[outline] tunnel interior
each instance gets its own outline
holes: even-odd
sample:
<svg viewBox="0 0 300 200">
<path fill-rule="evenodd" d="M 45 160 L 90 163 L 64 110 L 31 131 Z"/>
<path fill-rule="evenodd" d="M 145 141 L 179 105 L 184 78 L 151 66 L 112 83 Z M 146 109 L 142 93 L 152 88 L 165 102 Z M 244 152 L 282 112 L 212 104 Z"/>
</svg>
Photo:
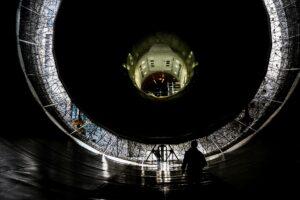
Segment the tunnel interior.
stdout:
<svg viewBox="0 0 300 200">
<path fill-rule="evenodd" d="M 3 85 L 4 95 L 4 119 L 3 128 L 0 134 L 0 199 L 192 199 L 196 197 L 213 199 L 228 198 L 233 199 L 238 198 L 252 199 L 265 196 L 268 198 L 281 196 L 291 199 L 298 195 L 298 184 L 294 181 L 300 179 L 299 168 L 299 150 L 298 146 L 299 136 L 298 132 L 299 88 L 291 95 L 300 77 L 298 72 L 299 66 L 299 17 L 296 12 L 300 1 L 284 0 L 265 1 L 275 3 L 281 17 L 286 15 L 287 21 L 280 19 L 280 27 L 287 23 L 289 35 L 280 35 L 288 47 L 288 56 L 282 60 L 288 63 L 288 67 L 279 70 L 287 71 L 290 79 L 284 82 L 283 92 L 273 98 L 268 110 L 273 114 L 265 123 L 269 126 L 253 126 L 252 129 L 264 127 L 257 135 L 251 135 L 252 140 L 243 146 L 232 151 L 224 151 L 218 159 L 212 160 L 204 171 L 204 176 L 200 185 L 189 185 L 177 166 L 164 163 L 151 170 L 145 165 L 134 165 L 126 163 L 121 159 L 109 155 L 109 150 L 101 153 L 92 151 L 75 138 L 73 130 L 68 132 L 61 126 L 66 124 L 66 118 L 56 114 L 61 111 L 59 106 L 67 104 L 62 102 L 50 102 L 52 93 L 47 93 L 45 88 L 49 86 L 38 75 L 45 77 L 45 74 L 38 74 L 35 70 L 41 67 L 41 60 L 47 63 L 50 56 L 47 48 L 43 48 L 44 43 L 49 46 L 47 37 L 51 38 L 52 33 L 38 28 L 38 22 L 46 16 L 44 10 L 48 14 L 54 11 L 53 4 L 61 1 L 23 0 L 20 5 L 18 1 L 12 8 L 18 10 L 17 20 L 20 30 L 17 30 L 17 47 L 11 44 L 16 42 L 15 29 L 3 42 L 9 43 L 5 48 L 6 55 L 3 59 L 14 66 L 19 58 L 20 68 L 8 67 L 4 68 L 6 74 L 14 76 L 14 82 L 7 87 L 7 83 L 11 83 L 11 76 L 4 76 L 10 79 Z M 73 100 L 83 96 L 72 95 L 71 90 L 75 83 L 82 86 L 78 80 L 70 85 L 62 75 L 62 79 Z M 179 97 L 166 102 L 174 104 L 193 90 L 194 85 Z M 214 69 L 199 67 L 198 77 L 204 72 Z M 93 9 L 102 15 L 105 8 L 99 6 Z M 163 106 L 163 102 L 148 101 L 152 104 Z M 118 149 L 117 143 L 108 143 L 110 147 Z M 211 61 L 222 63 L 211 54 Z M 51 81 L 56 79 L 48 73 L 46 78 Z M 61 63 L 58 58 L 59 72 L 63 73 Z M 213 81 L 213 72 L 205 80 Z M 218 83 L 222 85 L 227 83 L 225 77 Z M 176 34 L 189 43 L 188 39 L 176 32 Z M 204 58 L 197 56 L 202 67 Z M 52 27 L 52 18 L 45 28 Z M 83 68 L 74 67 L 74 69 L 84 72 Z M 9 23 L 15 19 L 15 13 L 12 11 L 12 19 Z M 214 8 L 214 3 L 207 3 L 213 6 L 201 9 Z M 124 79 L 129 78 L 124 69 Z M 280 51 L 284 56 L 285 45 Z M 128 49 L 135 41 L 129 41 Z M 206 93 L 198 93 L 199 99 Z M 46 69 L 51 73 L 49 62 Z M 243 85 L 234 86 L 243 90 Z M 65 100 L 66 95 L 57 95 Z M 53 87 L 57 88 L 57 82 L 54 81 Z M 74 0 L 74 7 L 80 7 Z M 111 9 L 109 13 L 113 15 L 115 10 Z M 273 48 L 279 44 L 273 41 Z M 229 81 L 236 77 L 231 74 Z M 149 138 L 140 140 L 150 142 Z M 229 70 L 236 72 L 237 67 Z M 224 10 L 219 7 L 220 11 L 226 14 Z M 277 32 L 272 29 L 272 36 Z M 230 96 L 224 95 L 225 101 Z M 82 4 L 82 8 L 90 7 Z M 58 56 L 57 49 L 53 52 Z M 96 86 L 92 85 L 94 93 Z M 269 92 L 267 87 L 264 94 Z M 275 115 L 283 108 L 278 116 Z M 220 26 L 226 27 L 224 22 Z M 79 28 L 78 32 L 85 32 Z M 124 53 L 128 51 L 118 49 Z M 223 77 L 220 73 L 216 77 Z M 101 77 L 95 75 L 96 80 Z M 221 94 L 228 94 L 220 90 Z M 242 98 L 238 94 L 235 98 Z M 161 137 L 156 141 L 163 141 Z M 90 65 L 81 65 L 86 68 Z M 133 138 L 124 134 L 124 137 Z M 288 105 L 284 103 L 289 99 Z M 228 51 L 224 53 L 231 55 Z M 263 103 L 270 101 L 266 99 Z M 87 77 L 82 80 L 87 81 Z M 79 88 L 74 87 L 75 91 Z"/>
<path fill-rule="evenodd" d="M 187 141 L 208 135 L 234 118 L 247 104 L 252 99 L 265 75 L 271 47 L 269 20 L 263 1 L 239 2 L 235 1 L 225 2 L 221 1 L 215 2 L 207 1 L 199 3 L 189 1 L 182 4 L 175 4 L 168 1 L 164 2 L 151 2 L 152 6 L 143 6 L 128 2 L 122 2 L 117 8 L 114 3 L 102 4 L 62 1 L 55 23 L 54 51 L 60 78 L 69 95 L 74 102 L 93 122 L 119 136 L 128 139 L 145 143 L 177 143 Z M 143 97 L 132 84 L 126 70 L 122 66 L 133 46 L 149 36 L 158 33 L 172 33 L 188 44 L 193 51 L 199 64 L 194 70 L 194 74 L 189 84 L 181 94 L 166 101 L 157 101 Z M 102 10 L 111 10 L 108 14 Z"/>
</svg>

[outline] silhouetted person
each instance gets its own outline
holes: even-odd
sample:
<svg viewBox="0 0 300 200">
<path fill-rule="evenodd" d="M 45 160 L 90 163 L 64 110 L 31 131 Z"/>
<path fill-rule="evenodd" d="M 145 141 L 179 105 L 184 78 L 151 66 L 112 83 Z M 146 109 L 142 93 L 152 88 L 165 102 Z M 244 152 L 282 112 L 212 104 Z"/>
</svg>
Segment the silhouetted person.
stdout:
<svg viewBox="0 0 300 200">
<path fill-rule="evenodd" d="M 182 171 L 183 175 L 186 171 L 189 184 L 190 183 L 198 183 L 200 182 L 203 168 L 207 165 L 207 163 L 204 156 L 197 148 L 198 144 L 197 141 L 192 141 L 191 144 L 191 148 L 185 153 L 182 166 Z"/>
<path fill-rule="evenodd" d="M 162 161 L 161 160 L 161 156 L 159 150 L 157 149 L 158 150 L 154 150 L 154 154 L 156 157 L 158 162 Z"/>
</svg>

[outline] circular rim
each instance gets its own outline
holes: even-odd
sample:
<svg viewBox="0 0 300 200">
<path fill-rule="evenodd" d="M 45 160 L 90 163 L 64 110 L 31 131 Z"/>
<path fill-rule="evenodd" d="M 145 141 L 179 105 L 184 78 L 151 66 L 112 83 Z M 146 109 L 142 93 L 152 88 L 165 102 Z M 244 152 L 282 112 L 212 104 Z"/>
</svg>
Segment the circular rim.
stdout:
<svg viewBox="0 0 300 200">
<path fill-rule="evenodd" d="M 218 157 L 226 152 L 232 151 L 246 143 L 273 119 L 281 109 L 289 98 L 296 87 L 300 78 L 299 65 L 296 60 L 299 53 L 299 26 L 297 8 L 295 2 L 286 5 L 286 1 L 276 0 L 264 0 L 270 19 L 270 25 L 272 32 L 272 48 L 268 70 L 266 76 L 253 100 L 249 104 L 247 109 L 243 110 L 237 118 L 205 138 L 198 138 L 200 149 L 207 156 L 213 158 Z M 49 55 L 46 55 L 37 50 L 45 50 L 45 46 L 50 44 L 51 39 L 47 39 L 42 35 L 38 35 L 42 38 L 35 37 L 31 38 L 29 34 L 24 39 L 22 34 L 26 31 L 30 31 L 30 27 L 22 22 L 21 14 L 27 12 L 27 17 L 35 15 L 41 17 L 35 23 L 40 25 L 46 22 L 53 22 L 61 0 L 21 0 L 18 8 L 16 28 L 17 32 L 17 46 L 21 66 L 30 89 L 34 97 L 47 115 L 62 131 L 85 147 L 98 153 L 103 153 L 112 156 L 129 160 L 136 162 L 143 162 L 147 154 L 153 146 L 127 140 L 118 137 L 95 125 L 87 119 L 84 127 L 91 130 L 94 129 L 99 133 L 98 138 L 106 139 L 106 148 L 102 148 L 99 143 L 94 142 L 93 139 L 81 136 L 74 137 L 75 130 L 70 123 L 61 113 L 67 110 L 62 110 L 62 106 L 56 101 L 53 95 L 53 88 L 46 89 L 45 85 L 49 84 L 45 78 L 48 75 L 42 69 L 46 65 L 40 61 L 45 59 L 46 57 L 50 58 L 55 69 L 55 63 L 53 53 L 48 49 Z M 121 147 L 121 142 L 124 149 L 127 144 L 127 150 L 129 144 L 133 146 L 133 155 L 138 151 L 144 152 L 130 158 L 121 150 L 115 150 L 115 147 Z M 189 146 L 188 142 L 173 145 L 174 150 L 181 156 Z M 46 27 L 42 26 L 32 31 L 36 36 L 47 29 L 49 35 L 51 35 L 51 27 Z M 34 10 L 34 5 L 40 5 L 40 8 L 51 6 L 55 9 Z M 247 113 L 253 120 L 249 124 L 243 121 Z M 72 103 L 68 96 L 65 97 L 60 93 L 68 104 Z M 36 59 L 34 65 L 29 65 L 30 59 Z M 58 76 L 54 79 L 55 73 L 50 77 L 59 82 Z M 27 55 L 30 51 L 32 55 Z M 32 53 L 35 49 L 36 54 Z M 53 24 L 52 26 L 52 35 L 53 33 Z M 140 156 L 142 160 L 138 159 Z"/>
</svg>

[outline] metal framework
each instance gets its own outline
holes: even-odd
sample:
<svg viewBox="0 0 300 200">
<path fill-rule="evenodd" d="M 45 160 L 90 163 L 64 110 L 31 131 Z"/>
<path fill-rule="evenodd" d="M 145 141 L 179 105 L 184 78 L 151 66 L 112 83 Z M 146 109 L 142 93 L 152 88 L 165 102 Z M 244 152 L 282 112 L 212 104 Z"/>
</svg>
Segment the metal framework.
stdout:
<svg viewBox="0 0 300 200">
<path fill-rule="evenodd" d="M 53 42 L 54 22 L 61 0 L 21 0 L 19 7 L 17 19 L 17 38 L 20 61 L 21 65 L 30 88 L 34 96 L 45 112 L 54 123 L 65 133 L 77 141 L 79 140 L 85 144 L 103 154 L 139 163 L 143 162 L 151 152 L 153 145 L 149 145 L 135 142 L 117 137 L 103 128 L 96 125 L 82 113 L 78 109 L 72 102 L 59 79 L 53 53 Z M 279 111 L 288 98 L 295 87 L 300 77 L 298 60 L 300 48 L 299 47 L 299 17 L 297 9 L 297 0 L 264 0 L 269 15 L 270 21 L 272 40 L 272 48 L 267 73 L 255 96 L 244 110 L 240 113 L 238 117 L 210 135 L 199 139 L 199 149 L 209 158 L 224 157 L 224 153 L 235 149 L 243 144 L 265 126 Z M 173 145 L 171 146 L 179 159 L 182 159 L 185 152 L 189 146 L 189 142 Z M 74 120 L 81 120 L 82 124 L 74 127 Z"/>
</svg>

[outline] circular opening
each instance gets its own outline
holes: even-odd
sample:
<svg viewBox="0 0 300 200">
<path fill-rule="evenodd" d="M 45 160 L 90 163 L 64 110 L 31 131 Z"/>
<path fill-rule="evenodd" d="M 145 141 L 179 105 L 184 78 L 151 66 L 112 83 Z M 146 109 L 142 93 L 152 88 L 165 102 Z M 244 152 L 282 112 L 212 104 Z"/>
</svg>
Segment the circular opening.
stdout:
<svg viewBox="0 0 300 200">
<path fill-rule="evenodd" d="M 114 3 L 111 8 L 119 15 L 123 10 L 124 14 L 109 26 L 107 16 L 102 16 L 98 6 L 67 1 L 63 1 L 63 5 L 69 4 L 60 8 L 60 17 L 56 17 L 61 0 L 30 0 L 30 4 L 23 0 L 18 15 L 18 47 L 21 65 L 34 96 L 52 121 L 65 132 L 80 139 L 87 144 L 106 154 L 135 161 L 142 161 L 152 148 L 140 135 L 144 135 L 149 143 L 146 131 L 151 134 L 155 131 L 158 140 L 151 140 L 159 144 L 172 142 L 171 137 L 179 144 L 172 145 L 177 154 L 183 155 L 187 140 L 198 138 L 199 146 L 206 154 L 215 156 L 221 151 L 225 151 L 234 145 L 234 149 L 248 141 L 246 137 L 254 134 L 269 122 L 282 106 L 278 98 L 286 95 L 293 79 L 298 73 L 293 66 L 292 54 L 296 51 L 293 41 L 299 37 L 293 28 L 296 23 L 290 17 L 287 23 L 286 9 L 293 10 L 293 6 L 284 7 L 275 0 L 264 0 L 269 15 L 267 19 L 262 16 L 254 0 L 245 5 L 237 4 L 230 6 L 231 1 L 221 5 L 214 2 L 204 2 L 212 5 L 202 5 L 200 12 L 198 6 L 187 4 L 177 4 L 181 10 L 186 11 L 188 15 L 144 15 L 146 21 L 135 28 L 127 24 L 136 16 L 136 12 L 130 12 L 121 5 L 117 11 Z M 195 69 L 194 76 L 185 91 L 198 91 L 201 95 L 188 97 L 202 107 L 196 107 L 189 102 L 178 103 L 182 98 L 177 98 L 173 101 L 162 102 L 148 101 L 136 94 L 136 89 L 130 81 L 126 69 L 120 70 L 120 66 L 132 45 L 137 43 L 136 38 L 144 37 L 144 33 L 152 32 L 157 30 L 172 32 L 179 36 L 189 43 L 197 56 L 197 60 L 201 63 L 201 67 Z M 249 94 L 246 109 L 242 110 L 238 116 L 219 129 L 208 135 L 202 135 L 199 130 L 188 136 L 181 137 L 184 130 L 179 125 L 189 125 L 206 126 L 209 116 L 216 116 L 215 111 L 219 108 L 234 109 L 225 102 L 235 105 L 243 101 L 243 93 Z M 129 127 L 137 130 L 136 134 L 120 133 L 123 127 L 111 126 L 106 120 L 123 120 Z M 268 52 L 268 68 L 266 74 L 259 70 L 264 67 L 253 61 L 263 52 Z M 263 35 L 266 26 L 266 32 L 272 34 L 272 53 L 263 48 L 269 37 L 258 37 Z M 196 115 L 195 120 L 184 112 L 189 110 L 179 105 L 189 106 Z M 114 131 L 121 134 L 122 138 L 109 131 L 106 127 L 116 127 Z M 170 103 L 170 108 L 166 110 L 161 109 L 161 103 Z M 161 16 L 180 17 L 176 20 L 164 20 Z M 256 80 L 258 81 L 257 90 L 249 84 Z M 228 15 L 238 12 L 236 18 L 228 19 Z M 140 106 L 151 102 L 147 111 Z M 95 24 L 99 24 L 99 19 L 103 29 L 95 29 Z M 162 125 L 166 125 L 171 135 L 167 135 Z M 253 73 L 257 75 L 264 75 L 262 83 Z M 192 29 L 197 24 L 208 28 Z M 83 15 L 78 15 L 78 10 L 88 12 Z M 246 31 L 245 38 L 237 29 Z M 137 97 L 140 101 L 133 101 L 128 97 Z M 183 92 L 182 96 L 190 95 L 195 93 Z M 141 115 L 131 115 L 135 111 L 140 111 Z M 189 5 L 191 9 L 182 9 L 184 5 Z M 216 23 L 210 23 L 212 19 L 212 15 L 216 19 Z M 238 24 L 230 24 L 237 18 Z M 241 9 L 236 9 L 236 5 L 242 5 Z M 297 78 L 289 93 L 293 91 Z M 137 11 L 135 6 L 127 6 L 131 8 Z M 264 18 L 268 24 L 262 25 Z M 206 22 L 214 26 L 204 26 Z M 177 9 L 159 9 L 163 11 Z M 237 77 L 231 76 L 243 72 Z M 108 86 L 116 88 L 107 90 Z M 213 12 L 207 8 L 215 8 Z M 183 19 L 185 23 L 177 23 Z M 52 25 L 56 20 L 56 28 Z M 259 48 L 255 48 L 255 44 L 259 44 Z M 85 44 L 96 48 L 88 48 Z M 128 116 L 138 116 L 133 119 Z M 244 15 L 249 17 L 242 20 Z M 250 95 L 254 91 L 256 96 Z M 62 21 L 61 17 L 68 18 Z M 162 131 L 156 127 L 162 127 Z M 131 129 L 129 133 L 135 133 Z M 229 87 L 230 91 L 224 90 Z"/>
<path fill-rule="evenodd" d="M 123 65 L 128 71 L 131 79 L 136 88 L 148 96 L 157 99 L 167 98 L 176 94 L 186 87 L 193 75 L 193 68 L 197 66 L 197 62 L 195 60 L 194 53 L 177 37 L 173 35 L 164 33 L 158 33 L 153 36 L 147 38 L 133 49 L 132 53 L 128 53 L 127 63 Z"/>
<path fill-rule="evenodd" d="M 237 117 L 244 108 L 251 100 L 256 93 L 266 73 L 269 56 L 270 40 L 268 19 L 264 7 L 249 3 L 249 8 L 242 10 L 234 10 L 227 2 L 222 6 L 218 6 L 219 11 L 208 18 L 204 16 L 211 12 L 186 12 L 187 15 L 175 15 L 173 20 L 152 16 L 133 28 L 129 28 L 127 22 L 134 18 L 130 14 L 135 13 L 127 10 L 120 10 L 123 17 L 117 21 L 107 21 L 106 15 L 101 15 L 93 4 L 79 4 L 63 1 L 55 21 L 54 47 L 53 51 L 56 59 L 56 65 L 59 77 L 68 95 L 76 107 L 90 120 L 98 126 L 103 128 L 120 137 L 143 143 L 177 143 L 184 142 L 209 135 Z M 170 74 L 183 83 L 177 93 L 166 96 L 162 85 L 157 95 L 152 89 L 149 93 L 145 88 L 147 77 L 155 73 L 163 73 L 165 77 Z M 156 66 L 156 60 L 162 61 L 165 67 L 169 65 L 166 59 L 169 55 L 174 64 L 173 71 L 177 65 L 181 64 L 186 74 L 181 77 L 176 77 L 175 72 L 159 69 L 160 64 Z M 143 78 L 139 78 L 136 73 L 140 74 L 143 67 L 143 61 L 149 69 Z M 152 55 L 154 55 L 154 70 L 150 72 Z M 78 15 L 78 9 L 83 9 L 84 15 Z M 95 24 L 102 24 L 101 29 L 95 29 Z M 188 5 L 190 9 L 200 7 L 195 5 Z M 178 23 L 183 16 L 186 23 Z M 258 11 L 254 16 L 252 8 Z M 227 22 L 219 24 L 220 19 Z"/>
</svg>

